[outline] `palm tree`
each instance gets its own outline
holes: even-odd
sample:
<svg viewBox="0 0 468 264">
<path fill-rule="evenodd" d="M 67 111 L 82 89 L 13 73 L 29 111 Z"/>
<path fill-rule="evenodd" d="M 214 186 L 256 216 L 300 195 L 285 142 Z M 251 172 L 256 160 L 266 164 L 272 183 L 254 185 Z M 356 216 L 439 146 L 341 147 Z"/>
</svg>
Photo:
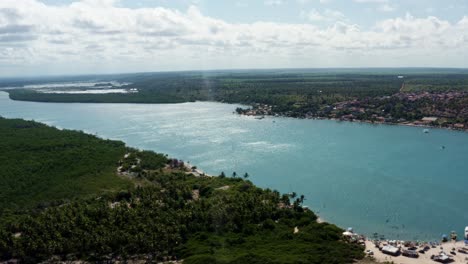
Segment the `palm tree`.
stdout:
<svg viewBox="0 0 468 264">
<path fill-rule="evenodd" d="M 232 177 L 235 178 L 236 178 L 237 174 L 235 171 L 232 173 Z"/>
<path fill-rule="evenodd" d="M 296 192 L 292 192 L 291 195 L 292 200 L 293 199 L 297 197 L 297 193 Z"/>
<path fill-rule="evenodd" d="M 244 175 L 244 179 L 245 179 L 249 178 L 249 174 L 246 172 Z"/>
</svg>

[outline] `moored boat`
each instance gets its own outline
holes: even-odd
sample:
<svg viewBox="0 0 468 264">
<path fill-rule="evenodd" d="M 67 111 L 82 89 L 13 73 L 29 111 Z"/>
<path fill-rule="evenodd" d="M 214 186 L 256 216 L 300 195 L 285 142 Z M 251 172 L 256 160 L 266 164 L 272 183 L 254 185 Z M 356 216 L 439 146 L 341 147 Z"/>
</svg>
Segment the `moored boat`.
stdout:
<svg viewBox="0 0 468 264">
<path fill-rule="evenodd" d="M 438 255 L 432 256 L 431 255 L 431 259 L 437 262 L 444 263 L 448 263 L 453 262 L 453 258 L 448 255 L 444 252 L 440 252 Z"/>
<path fill-rule="evenodd" d="M 452 240 L 456 241 L 457 239 L 457 235 L 455 231 L 451 231 L 451 234 L 450 235 Z"/>
</svg>

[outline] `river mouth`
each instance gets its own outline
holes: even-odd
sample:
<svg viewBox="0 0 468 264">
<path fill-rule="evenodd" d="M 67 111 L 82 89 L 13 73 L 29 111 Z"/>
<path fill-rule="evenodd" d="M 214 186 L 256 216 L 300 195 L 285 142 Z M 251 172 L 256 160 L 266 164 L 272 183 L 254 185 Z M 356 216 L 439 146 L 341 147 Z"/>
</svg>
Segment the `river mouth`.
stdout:
<svg viewBox="0 0 468 264">
<path fill-rule="evenodd" d="M 330 120 L 307 120 L 267 117 L 260 119 L 232 114 L 237 105 L 208 102 L 145 105 L 127 104 L 65 104 L 12 101 L 5 92 L 0 92 L 0 115 L 9 118 L 32 119 L 62 128 L 82 130 L 102 137 L 122 140 L 131 146 L 166 153 L 194 164 L 209 174 L 217 175 L 222 171 L 229 176 L 235 171 L 238 175 L 249 174 L 252 181 L 259 186 L 278 190 L 285 193 L 293 191 L 306 197 L 305 204 L 326 220 L 342 227 L 353 227 L 356 232 L 370 235 L 377 233 L 392 239 L 434 240 L 454 229 L 461 235 L 468 222 L 468 213 L 463 197 L 468 196 L 468 178 L 462 173 L 468 171 L 468 134 L 449 130 L 432 129 L 426 135 L 421 128 L 338 122 Z"/>
</svg>

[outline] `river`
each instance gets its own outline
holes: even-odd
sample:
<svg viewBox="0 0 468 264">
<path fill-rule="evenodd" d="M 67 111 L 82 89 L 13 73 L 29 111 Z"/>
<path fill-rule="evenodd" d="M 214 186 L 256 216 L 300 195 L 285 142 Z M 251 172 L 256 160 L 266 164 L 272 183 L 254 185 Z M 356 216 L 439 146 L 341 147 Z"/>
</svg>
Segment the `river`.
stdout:
<svg viewBox="0 0 468 264">
<path fill-rule="evenodd" d="M 165 153 L 196 165 L 209 174 L 218 175 L 221 171 L 230 176 L 234 171 L 241 176 L 246 172 L 250 175 L 249 179 L 259 186 L 278 190 L 285 193 L 294 192 L 306 195 L 305 203 L 325 220 L 343 227 L 353 227 L 357 232 L 370 235 L 376 232 L 392 239 L 434 240 L 454 229 L 461 235 L 468 220 L 468 133 L 436 129 L 431 129 L 429 134 L 422 133 L 422 128 L 342 122 L 327 120 L 307 120 L 267 117 L 261 120 L 232 113 L 237 105 L 208 102 L 173 104 L 81 104 L 43 103 L 12 101 L 5 92 L 0 92 L 0 115 L 5 117 L 31 119 L 61 128 L 81 130 L 104 138 L 119 139 L 134 147 Z"/>
</svg>

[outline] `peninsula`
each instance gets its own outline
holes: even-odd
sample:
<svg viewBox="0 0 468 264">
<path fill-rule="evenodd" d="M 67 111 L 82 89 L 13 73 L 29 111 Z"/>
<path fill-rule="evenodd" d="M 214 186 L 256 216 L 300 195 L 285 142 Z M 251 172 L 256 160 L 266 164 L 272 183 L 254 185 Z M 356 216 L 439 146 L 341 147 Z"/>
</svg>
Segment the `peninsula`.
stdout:
<svg viewBox="0 0 468 264">
<path fill-rule="evenodd" d="M 31 121 L 0 118 L 1 153 L 0 160 L 2 164 L 0 218 L 0 261 L 18 261 L 26 263 L 44 262 L 49 263 L 78 261 L 91 262 L 123 262 L 194 263 L 305 263 L 350 263 L 363 258 L 363 246 L 345 241 L 341 235 L 343 230 L 332 224 L 318 223 L 316 214 L 302 206 L 305 197 L 278 193 L 278 191 L 258 188 L 248 179 L 248 175 L 227 177 L 222 173 L 217 177 L 196 175 L 194 167 L 188 168 L 185 163 L 162 154 L 134 149 L 126 146 L 122 142 L 102 139 L 77 131 L 61 130 Z"/>
</svg>

